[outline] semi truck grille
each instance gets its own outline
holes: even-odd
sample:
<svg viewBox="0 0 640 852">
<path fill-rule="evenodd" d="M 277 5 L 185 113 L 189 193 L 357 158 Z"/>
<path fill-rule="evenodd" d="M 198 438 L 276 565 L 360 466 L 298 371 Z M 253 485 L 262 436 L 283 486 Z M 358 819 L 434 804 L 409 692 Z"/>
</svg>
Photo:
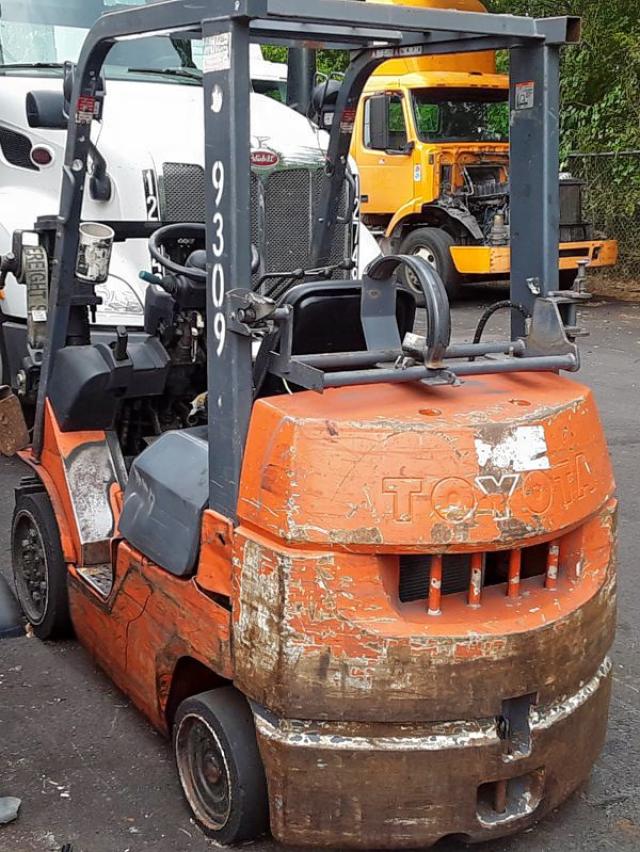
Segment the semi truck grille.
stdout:
<svg viewBox="0 0 640 852">
<path fill-rule="evenodd" d="M 402 555 L 399 560 L 399 599 L 401 603 L 420 601 L 427 603 L 429 612 L 435 614 L 440 612 L 442 598 L 451 595 L 466 594 L 468 603 L 473 606 L 481 606 L 482 591 L 485 587 L 504 585 L 506 595 L 512 598 L 520 596 L 520 582 L 535 577 L 543 577 L 546 588 L 554 589 L 557 583 L 560 553 L 560 541 L 553 541 L 540 545 L 508 551 L 496 551 L 461 554 L 438 554 Z"/>
<path fill-rule="evenodd" d="M 204 171 L 202 167 L 196 164 L 172 163 L 164 163 L 162 176 L 159 183 L 161 219 L 167 223 L 186 222 L 204 222 L 205 209 L 204 178 Z"/>
<path fill-rule="evenodd" d="M 272 172 L 263 181 L 253 172 L 251 178 L 251 205 L 250 210 L 252 240 L 259 250 L 262 258 L 262 272 L 284 272 L 308 266 L 311 248 L 313 224 L 317 215 L 322 192 L 328 179 L 321 168 L 292 168 Z M 160 213 L 164 222 L 204 222 L 205 199 L 204 194 L 204 170 L 197 164 L 165 163 L 160 184 Z M 337 225 L 329 260 L 329 264 L 336 264 L 351 257 L 351 226 L 347 223 Z M 346 183 L 340 200 L 339 219 L 349 220 L 349 195 Z M 344 272 L 337 272 L 334 277 L 344 277 Z M 254 285 L 261 273 L 254 275 Z"/>
</svg>

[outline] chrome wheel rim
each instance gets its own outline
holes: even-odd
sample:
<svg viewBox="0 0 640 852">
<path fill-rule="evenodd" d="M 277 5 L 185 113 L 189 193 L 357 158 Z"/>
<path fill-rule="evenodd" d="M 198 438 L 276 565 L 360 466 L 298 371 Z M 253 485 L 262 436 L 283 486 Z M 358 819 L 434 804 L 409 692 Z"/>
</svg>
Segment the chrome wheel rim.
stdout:
<svg viewBox="0 0 640 852">
<path fill-rule="evenodd" d="M 412 256 L 422 257 L 436 272 L 438 271 L 436 258 L 432 250 L 426 246 L 422 246 L 417 248 L 412 252 Z M 405 267 L 406 282 L 413 290 L 422 294 L 422 290 L 417 277 L 411 269 Z"/>
</svg>

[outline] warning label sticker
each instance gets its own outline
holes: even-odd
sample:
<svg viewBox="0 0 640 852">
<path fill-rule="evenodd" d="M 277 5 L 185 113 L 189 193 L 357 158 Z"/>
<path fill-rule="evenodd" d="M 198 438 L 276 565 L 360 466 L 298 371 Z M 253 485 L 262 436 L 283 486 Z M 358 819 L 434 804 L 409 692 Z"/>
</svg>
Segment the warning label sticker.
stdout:
<svg viewBox="0 0 640 852">
<path fill-rule="evenodd" d="M 535 83 L 532 81 L 527 81 L 525 82 L 517 83 L 515 87 L 515 110 L 521 110 L 532 109 L 535 104 Z"/>
<path fill-rule="evenodd" d="M 231 66 L 231 33 L 222 33 L 217 35 L 207 37 L 204 41 L 203 68 L 204 73 L 215 72 L 229 70 Z"/>
<path fill-rule="evenodd" d="M 90 96 L 80 96 L 77 103 L 76 118 L 76 124 L 90 124 L 94 118 L 96 106 L 96 101 L 94 97 Z"/>
</svg>

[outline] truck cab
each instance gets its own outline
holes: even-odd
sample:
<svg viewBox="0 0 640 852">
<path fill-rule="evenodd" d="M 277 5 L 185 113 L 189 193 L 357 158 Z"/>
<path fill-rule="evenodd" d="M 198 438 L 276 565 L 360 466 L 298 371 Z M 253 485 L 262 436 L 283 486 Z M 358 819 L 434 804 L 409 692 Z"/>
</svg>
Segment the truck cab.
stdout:
<svg viewBox="0 0 640 852">
<path fill-rule="evenodd" d="M 390 60 L 382 64 L 368 81 L 358 108 L 351 152 L 360 168 L 362 215 L 381 240 L 385 251 L 420 255 L 439 271 L 451 298 L 459 295 L 463 281 L 508 278 L 510 269 L 509 160 L 509 75 L 498 73 L 494 51 Z M 614 265 L 617 259 L 617 242 L 597 237 L 582 214 L 582 184 L 567 175 L 561 175 L 560 262 L 561 285 L 572 285 L 580 260 L 588 260 L 591 269 Z M 485 13 L 486 9 L 479 0 L 417 0 L 412 5 Z M 524 109 L 535 93 L 524 86 L 518 92 Z"/>
</svg>

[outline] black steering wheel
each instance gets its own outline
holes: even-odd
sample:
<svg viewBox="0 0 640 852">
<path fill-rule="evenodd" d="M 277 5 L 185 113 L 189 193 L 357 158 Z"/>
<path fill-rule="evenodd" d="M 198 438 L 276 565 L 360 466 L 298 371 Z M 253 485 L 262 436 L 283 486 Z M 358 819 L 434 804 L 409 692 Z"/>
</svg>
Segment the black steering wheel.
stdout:
<svg viewBox="0 0 640 852">
<path fill-rule="evenodd" d="M 206 229 L 204 223 L 173 223 L 161 227 L 154 231 L 148 241 L 148 246 L 151 256 L 166 270 L 175 274 L 187 276 L 195 281 L 206 282 L 207 278 L 207 269 L 193 265 L 185 266 L 178 264 L 161 252 L 161 247 L 165 239 L 169 237 L 174 239 L 183 238 L 191 239 L 206 235 Z M 256 273 L 260 266 L 260 256 L 256 247 L 252 242 L 251 247 L 251 274 Z"/>
<path fill-rule="evenodd" d="M 195 266 L 183 266 L 173 261 L 160 251 L 165 239 L 170 238 L 176 239 L 181 238 L 191 239 L 205 237 L 206 232 L 205 225 L 201 223 L 176 223 L 163 226 L 154 231 L 148 241 L 149 252 L 154 259 L 166 270 L 178 275 L 182 275 L 199 282 L 206 282 L 207 278 L 206 269 L 201 269 Z"/>
</svg>

